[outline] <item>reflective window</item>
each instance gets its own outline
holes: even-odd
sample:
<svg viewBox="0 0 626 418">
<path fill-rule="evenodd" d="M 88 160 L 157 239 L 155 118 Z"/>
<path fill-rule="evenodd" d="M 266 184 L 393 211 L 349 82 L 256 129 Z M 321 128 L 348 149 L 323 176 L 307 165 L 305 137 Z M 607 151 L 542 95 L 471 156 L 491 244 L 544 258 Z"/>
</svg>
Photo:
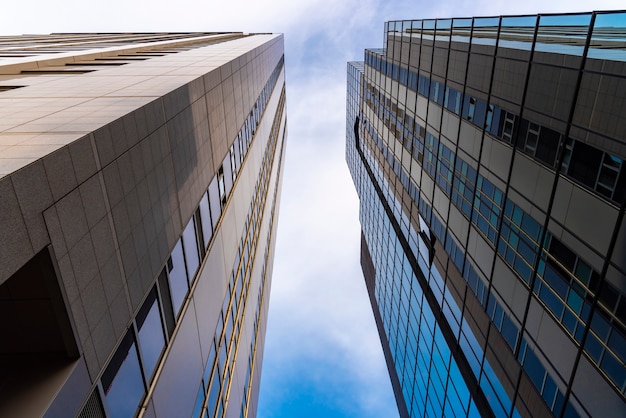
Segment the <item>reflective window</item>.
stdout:
<svg viewBox="0 0 626 418">
<path fill-rule="evenodd" d="M 224 170 L 223 166 L 220 166 L 220 167 L 217 174 L 218 185 L 218 189 L 220 202 L 221 207 L 223 208 L 226 203 L 227 192 L 226 189 L 225 181 Z"/>
<path fill-rule="evenodd" d="M 182 238 L 184 246 L 184 251 L 187 269 L 189 282 L 191 282 L 199 266 L 199 257 L 195 224 L 194 218 L 192 217 L 183 232 Z"/>
<path fill-rule="evenodd" d="M 144 371 L 147 379 L 149 381 L 155 368 L 165 344 L 165 340 L 158 301 L 156 297 L 156 289 L 153 289 L 138 314 L 136 319 L 138 331 L 138 338 L 141 352 Z"/>
<path fill-rule="evenodd" d="M 598 14 L 595 19 L 593 32 L 587 56 L 593 58 L 620 61 L 626 61 L 626 50 L 618 45 L 622 45 L 626 37 L 626 13 L 618 13 Z M 622 69 L 621 74 L 624 74 L 623 66 Z"/>
<path fill-rule="evenodd" d="M 192 415 L 192 418 L 199 418 L 201 415 L 202 410 L 202 406 L 204 402 L 205 396 L 205 391 L 204 384 L 201 382 L 196 401 Z"/>
<path fill-rule="evenodd" d="M 135 343 L 132 333 L 129 331 L 126 335 L 102 377 L 102 384 L 104 389 L 108 415 L 112 418 L 125 418 L 134 416 L 145 390 Z"/>
<path fill-rule="evenodd" d="M 186 273 L 181 240 L 178 240 L 172 252 L 167 264 L 169 284 L 174 314 L 176 317 L 179 312 L 189 288 Z"/>
<path fill-rule="evenodd" d="M 222 165 L 223 169 L 224 177 L 224 194 L 226 198 L 227 198 L 232 188 L 233 184 L 233 171 L 231 166 L 231 162 L 230 153 L 227 153 Z"/>
<path fill-rule="evenodd" d="M 172 335 L 175 327 L 175 322 L 171 297 L 166 269 L 163 269 L 160 274 L 158 280 L 158 285 L 162 303 L 163 311 L 163 315 L 165 320 L 167 331 L 167 333 L 170 337 Z"/>
<path fill-rule="evenodd" d="M 221 214 L 221 210 L 220 195 L 218 184 L 218 176 L 215 176 L 212 180 L 210 184 L 208 189 L 208 193 L 212 223 L 214 231 Z"/>
<path fill-rule="evenodd" d="M 202 229 L 203 241 L 205 248 L 207 248 L 213 233 L 213 227 L 211 222 L 210 207 L 209 209 L 208 191 L 202 198 L 199 205 L 200 215 L 200 220 Z"/>
</svg>

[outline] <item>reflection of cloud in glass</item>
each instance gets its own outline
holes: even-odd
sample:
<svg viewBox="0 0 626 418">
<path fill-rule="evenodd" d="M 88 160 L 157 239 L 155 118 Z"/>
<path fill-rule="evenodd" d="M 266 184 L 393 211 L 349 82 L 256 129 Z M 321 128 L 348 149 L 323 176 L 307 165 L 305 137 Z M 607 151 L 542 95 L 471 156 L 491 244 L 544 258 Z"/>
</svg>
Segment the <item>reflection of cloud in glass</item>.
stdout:
<svg viewBox="0 0 626 418">
<path fill-rule="evenodd" d="M 151 377 L 154 368 L 158 360 L 165 343 L 165 341 L 157 302 L 155 299 L 138 333 L 138 337 L 142 355 L 143 364 L 147 380 Z"/>
<path fill-rule="evenodd" d="M 106 395 L 106 399 L 110 417 L 113 418 L 125 418 L 133 416 L 144 393 L 144 387 L 141 375 L 135 342 L 130 347 L 128 354 L 122 363 Z"/>
</svg>

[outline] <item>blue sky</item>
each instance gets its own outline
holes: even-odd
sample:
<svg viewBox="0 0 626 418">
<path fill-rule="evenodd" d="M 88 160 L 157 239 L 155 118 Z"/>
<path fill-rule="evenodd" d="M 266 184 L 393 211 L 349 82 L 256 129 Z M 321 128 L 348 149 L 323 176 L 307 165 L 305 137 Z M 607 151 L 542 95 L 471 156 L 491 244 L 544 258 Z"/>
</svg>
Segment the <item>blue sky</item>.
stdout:
<svg viewBox="0 0 626 418">
<path fill-rule="evenodd" d="M 444 0 L 436 2 L 389 0 L 247 0 L 211 1 L 189 0 L 96 0 L 33 0 L 29 2 L 13 1 L 3 5 L 3 19 L 0 34 L 112 31 L 202 31 L 285 32 L 286 49 L 288 140 L 269 315 L 258 414 L 259 418 L 298 417 L 395 417 L 397 412 L 359 263 L 360 227 L 358 223 L 358 201 L 344 160 L 346 60 L 362 60 L 364 48 L 383 47 L 383 21 L 398 19 L 598 10 L 624 8 L 623 0 L 553 0 L 527 0 L 523 2 L 504 0 Z"/>
</svg>

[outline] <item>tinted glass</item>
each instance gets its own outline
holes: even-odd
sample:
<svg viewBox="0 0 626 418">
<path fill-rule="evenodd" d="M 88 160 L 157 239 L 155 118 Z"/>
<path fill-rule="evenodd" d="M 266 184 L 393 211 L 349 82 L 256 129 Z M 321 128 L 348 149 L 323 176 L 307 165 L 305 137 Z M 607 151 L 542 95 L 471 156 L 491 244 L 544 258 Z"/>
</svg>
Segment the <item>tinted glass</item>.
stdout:
<svg viewBox="0 0 626 418">
<path fill-rule="evenodd" d="M 147 312 L 142 324 L 139 324 L 139 316 L 137 320 L 138 324 L 138 338 L 142 356 L 144 371 L 148 381 L 151 377 L 153 372 L 165 344 L 165 340 L 159 307 L 155 297 L 149 304 L 146 304 Z"/>
<path fill-rule="evenodd" d="M 167 266 L 169 283 L 174 315 L 177 316 L 179 312 L 188 290 L 188 284 L 183 255 L 183 252 L 181 240 L 178 240 L 172 252 Z"/>
<path fill-rule="evenodd" d="M 595 21 L 592 36 L 587 56 L 591 58 L 619 61 L 626 62 L 626 50 L 623 46 L 626 41 L 626 13 L 623 12 L 619 13 L 597 14 Z M 623 65 L 617 66 L 613 66 L 613 71 L 617 71 L 620 75 L 626 75 L 626 67 Z"/>
<path fill-rule="evenodd" d="M 233 177 L 231 163 L 230 154 L 228 153 L 225 158 L 223 162 L 224 179 L 225 191 L 225 196 L 228 197 L 233 185 Z"/>
<path fill-rule="evenodd" d="M 210 211 L 208 197 L 208 193 L 205 193 L 201 200 L 199 205 L 201 222 L 203 241 L 205 248 L 207 248 L 213 233 L 213 229 L 211 221 Z"/>
<path fill-rule="evenodd" d="M 105 388 L 105 396 L 110 418 L 124 418 L 133 417 L 144 393 L 144 387 L 135 343 L 133 340 L 129 347 L 123 347 L 124 342 L 119 350 L 126 351 L 118 370 L 109 386 Z"/>
<path fill-rule="evenodd" d="M 218 179 L 216 175 L 211 182 L 209 186 L 208 191 L 210 207 L 212 224 L 214 230 L 221 214 L 220 197 L 218 187 Z"/>
<path fill-rule="evenodd" d="M 199 266 L 199 257 L 194 217 L 192 217 L 184 230 L 182 238 L 184 246 L 184 251 L 189 281 L 191 282 Z"/>
</svg>

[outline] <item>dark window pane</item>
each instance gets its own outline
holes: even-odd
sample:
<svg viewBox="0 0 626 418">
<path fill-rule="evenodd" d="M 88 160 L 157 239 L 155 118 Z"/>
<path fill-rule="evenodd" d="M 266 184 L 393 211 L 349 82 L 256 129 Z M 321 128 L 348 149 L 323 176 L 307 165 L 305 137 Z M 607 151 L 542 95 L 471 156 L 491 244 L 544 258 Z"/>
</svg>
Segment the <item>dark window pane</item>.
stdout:
<svg viewBox="0 0 626 418">
<path fill-rule="evenodd" d="M 595 188 L 596 180 L 602 159 L 603 153 L 601 151 L 576 140 L 569 165 L 569 169 L 568 174 L 575 179 L 590 187 Z"/>
<path fill-rule="evenodd" d="M 526 351 L 526 357 L 524 361 L 524 369 L 537 388 L 541 389 L 545 373 L 545 369 L 541 364 L 539 360 L 531 349 Z"/>
<path fill-rule="evenodd" d="M 153 372 L 165 344 L 165 340 L 159 307 L 156 297 L 156 291 L 153 290 L 141 309 L 137 317 L 138 338 L 142 356 L 144 372 L 148 381 L 151 377 Z"/>
<path fill-rule="evenodd" d="M 172 252 L 167 264 L 170 290 L 174 315 L 177 316 L 181 307 L 188 290 L 187 274 L 186 273 L 181 240 L 178 240 Z"/>
<path fill-rule="evenodd" d="M 158 280 L 159 289 L 161 297 L 164 314 L 165 322 L 167 326 L 167 332 L 170 337 L 174 331 L 175 325 L 175 321 L 173 312 L 173 308 L 166 270 L 164 269 L 160 273 Z"/>
<path fill-rule="evenodd" d="M 547 164 L 548 166 L 553 167 L 555 162 L 556 154 L 558 149 L 560 137 L 559 133 L 543 126 L 540 131 L 540 135 L 535 155 L 537 159 Z"/>
<path fill-rule="evenodd" d="M 554 257 L 570 271 L 574 271 L 574 265 L 577 257 L 574 253 L 562 244 L 556 238 L 552 237 L 549 248 L 549 253 Z"/>
<path fill-rule="evenodd" d="M 106 402 L 110 418 L 125 418 L 134 416 L 145 390 L 140 369 L 139 361 L 133 336 L 130 331 L 125 337 L 102 377 L 102 382 L 104 389 Z"/>
</svg>

